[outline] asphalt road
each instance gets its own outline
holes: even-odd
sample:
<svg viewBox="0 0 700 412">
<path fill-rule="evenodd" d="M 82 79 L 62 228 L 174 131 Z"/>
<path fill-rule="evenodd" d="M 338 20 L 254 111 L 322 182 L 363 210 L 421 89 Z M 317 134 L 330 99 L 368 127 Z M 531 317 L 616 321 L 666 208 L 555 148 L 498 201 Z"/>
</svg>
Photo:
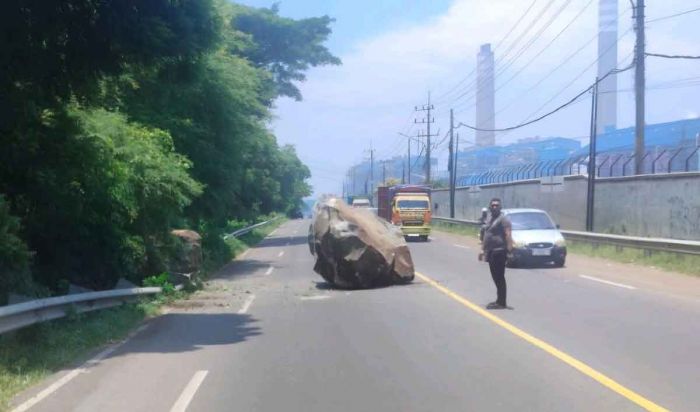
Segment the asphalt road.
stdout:
<svg viewBox="0 0 700 412">
<path fill-rule="evenodd" d="M 411 243 L 412 254 L 420 275 L 412 285 L 348 292 L 329 289 L 312 270 L 313 261 L 306 244 L 307 221 L 288 222 L 246 255 L 228 266 L 199 294 L 149 322 L 124 343 L 108 349 L 82 368 L 62 372 L 17 398 L 18 411 L 449 411 L 575 410 L 618 411 L 664 408 L 680 411 L 700 410 L 700 279 L 573 257 L 565 268 L 532 268 L 507 270 L 510 310 L 488 311 L 480 309 L 496 295 L 486 264 L 477 261 L 474 240 L 437 232 L 429 243 Z"/>
</svg>

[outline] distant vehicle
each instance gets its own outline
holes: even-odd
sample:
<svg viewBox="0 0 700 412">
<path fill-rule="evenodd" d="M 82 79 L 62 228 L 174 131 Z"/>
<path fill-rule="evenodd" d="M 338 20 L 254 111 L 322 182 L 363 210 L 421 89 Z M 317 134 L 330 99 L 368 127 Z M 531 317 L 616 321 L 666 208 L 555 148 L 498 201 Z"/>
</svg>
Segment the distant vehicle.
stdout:
<svg viewBox="0 0 700 412">
<path fill-rule="evenodd" d="M 509 266 L 516 266 L 522 263 L 546 263 L 553 262 L 556 267 L 563 267 L 566 261 L 567 249 L 565 239 L 552 219 L 545 211 L 537 209 L 505 209 L 501 211 L 510 219 L 512 226 L 512 235 L 514 246 L 512 256 L 508 262 Z"/>
<path fill-rule="evenodd" d="M 303 219 L 304 217 L 304 215 L 302 211 L 297 209 L 291 212 L 290 211 L 289 217 L 292 219 Z"/>
<path fill-rule="evenodd" d="M 378 187 L 378 215 L 395 225 L 400 226 L 403 233 L 406 238 L 417 237 L 424 241 L 427 241 L 431 231 L 430 223 L 432 218 L 431 199 L 431 188 L 428 186 L 416 185 L 398 185 L 394 186 L 382 186 Z"/>
<path fill-rule="evenodd" d="M 371 207 L 371 203 L 369 199 L 370 198 L 362 197 L 354 197 L 352 201 L 351 206 L 357 208 L 369 208 Z"/>
</svg>

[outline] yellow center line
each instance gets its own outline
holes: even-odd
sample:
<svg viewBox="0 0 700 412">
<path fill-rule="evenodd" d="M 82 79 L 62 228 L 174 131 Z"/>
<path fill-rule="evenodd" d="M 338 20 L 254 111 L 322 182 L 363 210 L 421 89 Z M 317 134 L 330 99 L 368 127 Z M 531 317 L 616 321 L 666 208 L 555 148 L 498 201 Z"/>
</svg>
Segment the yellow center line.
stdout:
<svg viewBox="0 0 700 412">
<path fill-rule="evenodd" d="M 416 271 L 416 276 L 458 302 L 501 327 L 539 348 L 591 378 L 608 388 L 649 411 L 668 411 L 668 410 L 620 384 L 612 379 L 575 358 L 547 343 L 533 336 L 487 311 L 429 277 Z"/>
</svg>

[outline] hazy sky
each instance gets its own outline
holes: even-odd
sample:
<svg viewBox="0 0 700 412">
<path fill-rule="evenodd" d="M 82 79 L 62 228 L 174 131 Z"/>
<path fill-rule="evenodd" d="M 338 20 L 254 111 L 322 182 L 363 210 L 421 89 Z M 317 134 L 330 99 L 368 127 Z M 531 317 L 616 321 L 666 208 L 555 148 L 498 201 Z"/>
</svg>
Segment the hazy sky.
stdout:
<svg viewBox="0 0 700 412">
<path fill-rule="evenodd" d="M 281 143 L 291 143 L 296 146 L 300 157 L 312 170 L 311 182 L 316 193 L 340 193 L 347 168 L 367 156 L 371 143 L 376 150 L 376 160 L 406 153 L 406 141 L 397 132 L 415 134 L 413 106 L 425 103 L 430 90 L 436 110 L 435 128 L 444 136 L 449 123 L 449 109 L 454 107 L 456 120 L 474 125 L 474 98 L 470 90 L 479 44 L 492 43 L 497 61 L 496 127 L 508 127 L 561 105 L 593 82 L 596 74 L 598 0 L 536 0 L 531 10 L 506 40 L 496 47 L 523 14 L 533 0 L 445 0 L 433 1 L 403 0 L 379 1 L 357 0 L 353 1 L 287 0 L 280 3 L 282 15 L 298 18 L 328 14 L 337 19 L 328 47 L 344 61 L 342 66 L 317 68 L 310 71 L 306 82 L 299 85 L 305 100 L 278 99 L 273 127 Z M 649 58 L 647 62 L 647 123 L 700 117 L 700 61 Z M 654 23 L 649 20 L 700 7 L 700 0 L 647 1 L 647 52 L 700 55 L 700 11 Z M 501 145 L 532 136 L 558 136 L 582 138 L 588 134 L 590 115 L 590 99 L 585 99 L 543 121 L 509 133 L 496 134 L 497 144 Z M 629 0 L 619 0 L 619 67 L 628 66 L 635 41 Z M 618 75 L 618 127 L 630 127 L 634 121 L 633 70 Z M 437 151 L 440 169 L 446 169 L 446 142 Z M 270 6 L 270 1 L 246 0 L 245 5 Z M 473 141 L 473 133 L 459 129 L 462 140 Z M 518 57 L 517 51 L 529 44 Z"/>
</svg>

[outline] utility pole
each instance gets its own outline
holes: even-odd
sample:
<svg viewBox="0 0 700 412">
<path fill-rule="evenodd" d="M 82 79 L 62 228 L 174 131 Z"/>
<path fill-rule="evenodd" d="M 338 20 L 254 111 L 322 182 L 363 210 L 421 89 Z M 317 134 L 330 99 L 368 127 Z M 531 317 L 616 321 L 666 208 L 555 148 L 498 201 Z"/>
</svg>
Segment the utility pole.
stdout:
<svg viewBox="0 0 700 412">
<path fill-rule="evenodd" d="M 382 161 L 382 183 L 385 184 L 386 184 L 386 161 Z"/>
<path fill-rule="evenodd" d="M 636 107 L 635 120 L 635 174 L 639 175 L 644 173 L 643 159 L 645 150 L 645 29 L 644 25 L 645 17 L 644 9 L 645 7 L 644 0 L 638 0 L 634 12 L 636 37 L 635 54 L 635 103 Z"/>
<path fill-rule="evenodd" d="M 596 82 L 592 92 L 592 105 L 589 149 L 588 176 L 587 194 L 586 213 L 586 230 L 592 233 L 594 224 L 594 199 L 595 191 L 596 169 L 596 152 L 597 130 L 596 126 L 597 120 L 598 86 L 598 78 L 596 78 Z"/>
<path fill-rule="evenodd" d="M 455 151 L 453 163 L 453 169 L 454 169 L 453 173 L 453 177 L 454 181 L 453 185 L 456 189 L 456 183 L 458 168 L 457 164 L 458 164 L 459 141 L 459 133 L 456 134 Z"/>
<path fill-rule="evenodd" d="M 370 194 L 373 193 L 374 183 L 374 151 L 371 141 L 370 143 L 370 147 L 369 151 L 370 155 L 370 169 L 369 186 Z M 365 194 L 367 194 L 367 188 L 365 188 Z"/>
<path fill-rule="evenodd" d="M 407 159 L 408 167 L 408 184 L 411 184 L 411 139 L 409 136 L 408 141 L 408 161 Z"/>
<path fill-rule="evenodd" d="M 449 174 L 450 214 L 450 218 L 454 218 L 455 214 L 455 190 L 454 167 L 454 120 L 453 109 L 450 109 L 450 125 L 449 158 L 448 165 L 449 170 Z"/>
<path fill-rule="evenodd" d="M 402 168 L 402 184 L 405 184 L 406 182 L 406 178 L 405 180 L 406 174 L 406 165 L 407 164 L 403 163 Z"/>
<path fill-rule="evenodd" d="M 430 91 L 428 94 L 428 102 L 426 105 L 422 105 L 420 108 L 416 107 L 415 108 L 416 111 L 426 111 L 428 116 L 420 121 L 416 118 L 413 123 L 420 124 L 426 124 L 427 130 L 427 134 L 424 136 L 427 137 L 425 168 L 426 183 L 430 183 L 431 179 L 431 137 L 437 136 L 431 134 L 431 123 L 434 123 L 434 118 L 431 117 L 431 111 L 434 110 L 434 106 L 430 102 Z"/>
</svg>

